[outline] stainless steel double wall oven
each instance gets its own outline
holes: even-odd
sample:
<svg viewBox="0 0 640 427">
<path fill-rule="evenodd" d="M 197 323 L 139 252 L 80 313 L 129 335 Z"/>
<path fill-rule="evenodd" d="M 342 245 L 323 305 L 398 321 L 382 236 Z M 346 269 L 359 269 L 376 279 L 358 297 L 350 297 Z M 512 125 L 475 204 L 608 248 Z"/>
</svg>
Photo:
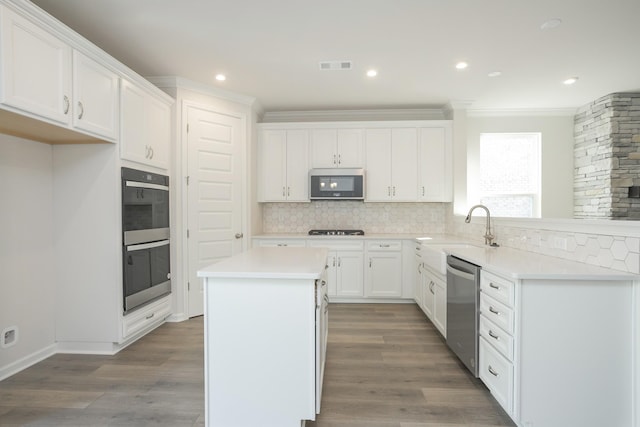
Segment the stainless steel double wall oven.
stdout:
<svg viewBox="0 0 640 427">
<path fill-rule="evenodd" d="M 122 219 L 123 241 L 123 309 L 126 313 L 171 292 L 169 210 L 169 176 L 126 168 L 122 168 Z"/>
</svg>

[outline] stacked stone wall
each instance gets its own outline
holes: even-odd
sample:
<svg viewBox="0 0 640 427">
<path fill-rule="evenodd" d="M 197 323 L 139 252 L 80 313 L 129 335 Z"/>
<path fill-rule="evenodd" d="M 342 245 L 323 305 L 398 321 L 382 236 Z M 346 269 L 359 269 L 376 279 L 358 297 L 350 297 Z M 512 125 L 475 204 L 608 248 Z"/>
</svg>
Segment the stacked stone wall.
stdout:
<svg viewBox="0 0 640 427">
<path fill-rule="evenodd" d="M 628 197 L 630 186 L 640 186 L 640 93 L 615 93 L 603 97 L 581 108 L 575 116 L 574 125 L 575 146 L 574 151 L 574 217 L 579 218 L 626 219 L 640 219 L 640 199 Z"/>
</svg>

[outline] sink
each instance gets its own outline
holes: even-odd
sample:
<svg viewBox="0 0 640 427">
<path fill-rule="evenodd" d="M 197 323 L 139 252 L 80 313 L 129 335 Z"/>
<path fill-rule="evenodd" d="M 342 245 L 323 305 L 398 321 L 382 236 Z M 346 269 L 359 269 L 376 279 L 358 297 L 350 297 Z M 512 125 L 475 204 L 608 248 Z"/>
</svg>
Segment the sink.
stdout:
<svg viewBox="0 0 640 427">
<path fill-rule="evenodd" d="M 446 259 L 449 249 L 458 248 L 477 248 L 478 246 L 465 243 L 448 243 L 444 244 L 421 244 L 421 254 L 424 265 L 441 274 L 446 276 Z"/>
</svg>

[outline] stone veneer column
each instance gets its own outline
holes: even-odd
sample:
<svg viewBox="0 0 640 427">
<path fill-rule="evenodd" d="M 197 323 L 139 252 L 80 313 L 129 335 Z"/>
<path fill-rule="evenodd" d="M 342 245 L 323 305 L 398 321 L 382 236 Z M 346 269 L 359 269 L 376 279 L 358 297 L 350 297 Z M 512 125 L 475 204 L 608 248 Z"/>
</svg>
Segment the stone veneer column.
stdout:
<svg viewBox="0 0 640 427">
<path fill-rule="evenodd" d="M 640 199 L 628 198 L 629 186 L 640 186 L 640 93 L 615 93 L 603 97 L 579 109 L 574 120 L 574 134 L 575 138 L 574 159 L 574 217 L 579 218 L 620 219 L 640 219 Z"/>
</svg>

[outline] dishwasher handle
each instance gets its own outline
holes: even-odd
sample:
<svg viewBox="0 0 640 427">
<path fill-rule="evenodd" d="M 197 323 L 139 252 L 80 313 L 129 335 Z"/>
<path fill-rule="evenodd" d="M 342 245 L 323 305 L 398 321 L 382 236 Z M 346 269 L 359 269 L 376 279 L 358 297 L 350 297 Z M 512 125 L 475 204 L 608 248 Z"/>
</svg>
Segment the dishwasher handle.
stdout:
<svg viewBox="0 0 640 427">
<path fill-rule="evenodd" d="M 470 273 L 465 272 L 452 267 L 453 266 L 447 265 L 447 272 L 450 273 L 455 276 L 461 277 L 467 280 L 475 281 L 475 275 Z"/>
</svg>

